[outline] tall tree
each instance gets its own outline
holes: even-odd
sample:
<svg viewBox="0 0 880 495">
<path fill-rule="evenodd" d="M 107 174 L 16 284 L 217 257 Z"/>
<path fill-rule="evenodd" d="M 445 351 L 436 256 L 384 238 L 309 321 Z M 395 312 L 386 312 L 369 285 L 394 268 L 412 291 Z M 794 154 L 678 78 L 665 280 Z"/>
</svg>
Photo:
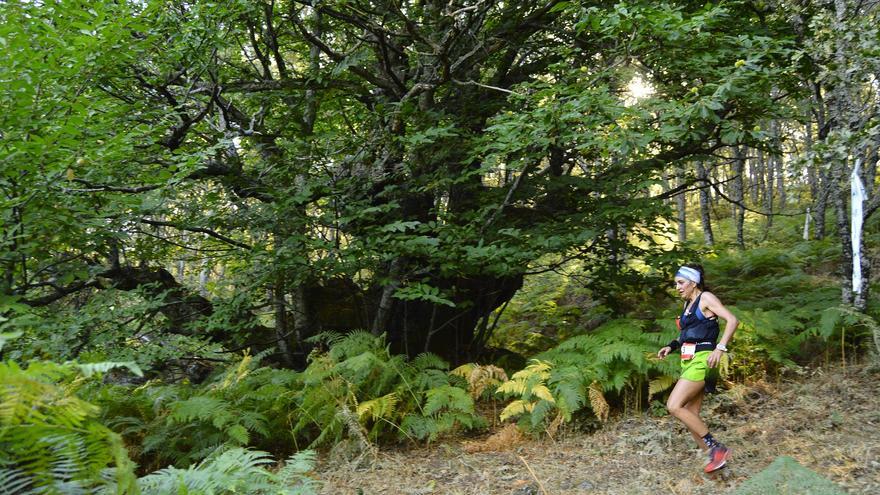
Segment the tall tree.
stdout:
<svg viewBox="0 0 880 495">
<path fill-rule="evenodd" d="M 22 50 L 5 62 L 5 70 L 21 76 L 26 57 L 46 62 L 18 80 L 23 90 L 3 94 L 12 111 L 4 123 L 8 162 L 2 179 L 4 293 L 34 307 L 59 303 L 79 291 L 130 290 L 157 302 L 168 330 L 212 339 L 228 348 L 275 346 L 289 362 L 303 339 L 318 331 L 362 328 L 387 334 L 393 348 L 417 354 L 428 349 L 457 361 L 478 354 L 485 337 L 474 331 L 518 290 L 526 273 L 549 254 L 588 261 L 589 278 L 606 284 L 640 276 L 627 264 L 606 261 L 660 256 L 644 231 L 660 227 L 669 210 L 648 193 L 666 169 L 707 157 L 735 141 L 773 106 L 770 80 L 782 78 L 786 50 L 748 4 L 698 5 L 687 2 L 598 2 L 586 9 L 569 2 L 397 2 L 352 0 L 342 3 L 309 2 L 227 3 L 100 2 L 89 11 L 19 1 L 4 8 L 5 39 Z M 175 280 L 167 269 L 185 251 L 225 258 L 230 291 L 204 299 Z M 636 69 L 656 88 L 654 96 L 631 102 L 622 96 Z M 682 192 L 699 180 L 688 176 Z M 257 315 L 271 307 L 271 319 Z M 53 73 L 61 59 L 66 70 Z"/>
</svg>

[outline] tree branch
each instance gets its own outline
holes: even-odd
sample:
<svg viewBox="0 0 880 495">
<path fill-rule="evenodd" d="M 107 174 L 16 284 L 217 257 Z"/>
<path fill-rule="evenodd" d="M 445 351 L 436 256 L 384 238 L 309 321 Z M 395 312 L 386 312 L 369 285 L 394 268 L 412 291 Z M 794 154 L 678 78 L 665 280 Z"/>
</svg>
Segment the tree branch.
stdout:
<svg viewBox="0 0 880 495">
<path fill-rule="evenodd" d="M 140 222 L 155 226 L 161 226 L 174 228 L 179 230 L 183 230 L 192 232 L 203 233 L 209 236 L 217 239 L 228 244 L 248 250 L 252 250 L 254 248 L 247 244 L 230 238 L 207 228 L 181 225 L 175 223 L 162 221 L 153 220 L 141 217 Z"/>
</svg>

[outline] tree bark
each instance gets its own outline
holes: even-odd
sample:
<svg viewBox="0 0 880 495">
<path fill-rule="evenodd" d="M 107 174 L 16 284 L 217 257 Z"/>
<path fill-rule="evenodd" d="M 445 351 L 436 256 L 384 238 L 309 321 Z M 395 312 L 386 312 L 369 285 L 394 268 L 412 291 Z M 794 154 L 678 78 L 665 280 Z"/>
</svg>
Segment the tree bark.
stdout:
<svg viewBox="0 0 880 495">
<path fill-rule="evenodd" d="M 779 206 L 780 210 L 784 209 L 786 203 L 786 199 L 784 165 L 784 151 L 781 136 L 780 126 L 778 120 L 774 119 L 770 122 L 771 137 L 773 145 L 773 150 L 770 156 L 770 168 L 769 166 L 770 176 L 769 183 L 771 187 L 775 187 L 777 196 L 779 200 Z"/>
<path fill-rule="evenodd" d="M 701 220 L 705 243 L 709 246 L 714 246 L 714 235 L 712 229 L 710 211 L 711 207 L 710 202 L 710 194 L 708 184 L 709 172 L 702 161 L 698 161 L 696 164 L 698 177 L 701 179 L 700 196 L 700 200 Z"/>
<path fill-rule="evenodd" d="M 275 336 L 280 354 L 285 365 L 289 367 L 294 367 L 296 363 L 293 355 L 288 344 L 290 336 L 289 336 L 287 312 L 287 306 L 283 289 L 284 285 L 279 276 L 279 279 L 274 286 L 269 289 L 269 296 L 272 301 L 274 312 L 274 327 Z"/>
<path fill-rule="evenodd" d="M 851 234 L 847 199 L 850 193 L 848 181 L 844 181 L 845 171 L 845 164 L 841 158 L 835 158 L 832 171 L 832 192 L 836 215 L 836 227 L 842 250 L 842 266 L 843 271 L 841 283 L 841 303 L 848 305 L 853 305 L 852 269 L 853 263 Z"/>
<path fill-rule="evenodd" d="M 735 146 L 734 151 L 733 171 L 734 177 L 733 183 L 734 197 L 738 204 L 732 205 L 734 216 L 734 221 L 736 232 L 736 240 L 737 246 L 741 249 L 745 249 L 744 236 L 744 220 L 745 214 L 744 201 L 743 176 L 745 169 L 745 155 L 743 146 Z"/>
<path fill-rule="evenodd" d="M 677 215 L 678 229 L 678 243 L 685 243 L 687 239 L 686 208 L 686 193 L 683 191 L 676 196 Z M 677 187 L 683 187 L 685 182 L 684 175 L 684 169 L 679 169 L 677 173 Z"/>
</svg>

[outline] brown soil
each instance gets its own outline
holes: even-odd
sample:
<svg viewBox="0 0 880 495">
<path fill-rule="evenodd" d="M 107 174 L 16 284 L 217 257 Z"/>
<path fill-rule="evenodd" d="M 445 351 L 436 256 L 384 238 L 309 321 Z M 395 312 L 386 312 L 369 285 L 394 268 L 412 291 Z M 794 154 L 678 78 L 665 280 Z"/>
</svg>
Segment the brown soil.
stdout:
<svg viewBox="0 0 880 495">
<path fill-rule="evenodd" d="M 656 494 L 731 493 L 735 487 L 770 464 L 777 456 L 788 455 L 854 494 L 880 494 L 880 374 L 860 367 L 812 370 L 796 378 L 773 383 L 762 381 L 748 385 L 736 385 L 721 394 L 706 399 L 702 414 L 714 436 L 733 448 L 733 457 L 728 466 L 715 475 L 703 475 L 704 458 L 687 431 L 673 418 L 642 416 L 613 418 L 599 431 L 590 435 L 560 428 L 555 438 L 529 439 L 505 431 L 503 441 L 484 439 L 457 439 L 417 448 L 384 448 L 356 459 L 339 454 L 339 450 L 324 457 L 316 474 L 324 483 L 322 494 L 391 494 L 414 495 L 443 494 L 493 494 L 516 495 L 539 494 Z"/>
</svg>

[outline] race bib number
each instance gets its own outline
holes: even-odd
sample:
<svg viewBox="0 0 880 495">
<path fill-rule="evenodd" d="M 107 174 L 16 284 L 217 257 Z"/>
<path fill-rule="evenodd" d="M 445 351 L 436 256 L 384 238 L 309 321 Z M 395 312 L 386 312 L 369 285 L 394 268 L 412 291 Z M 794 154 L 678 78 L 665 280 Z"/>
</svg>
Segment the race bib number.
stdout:
<svg viewBox="0 0 880 495">
<path fill-rule="evenodd" d="M 696 348 L 696 344 L 692 343 L 684 343 L 681 348 L 681 360 L 688 360 L 693 358 L 695 353 Z"/>
</svg>

